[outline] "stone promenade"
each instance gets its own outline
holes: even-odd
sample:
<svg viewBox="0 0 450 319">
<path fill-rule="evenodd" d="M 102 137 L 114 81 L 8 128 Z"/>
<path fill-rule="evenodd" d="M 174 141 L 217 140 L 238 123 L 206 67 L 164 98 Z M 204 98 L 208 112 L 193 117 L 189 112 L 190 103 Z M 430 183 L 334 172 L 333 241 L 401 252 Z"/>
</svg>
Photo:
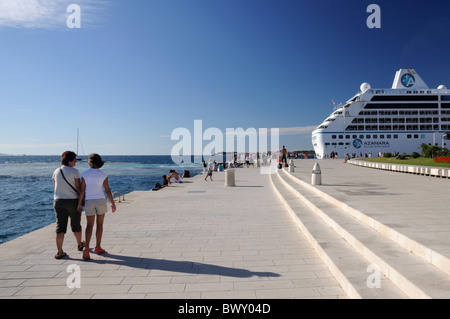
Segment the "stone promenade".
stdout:
<svg viewBox="0 0 450 319">
<path fill-rule="evenodd" d="M 81 253 L 77 251 L 75 239 L 70 231 L 66 234 L 64 249 L 70 258 L 55 261 L 54 224 L 4 244 L 0 245 L 0 298 L 141 298 L 222 299 L 344 298 L 348 297 L 336 280 L 286 212 L 285 208 L 273 191 L 269 175 L 262 175 L 257 167 L 236 169 L 236 187 L 224 187 L 224 172 L 215 173 L 212 181 L 204 181 L 201 175 L 157 192 L 143 191 L 127 194 L 124 202 L 118 204 L 117 213 L 107 213 L 102 246 L 109 252 L 101 256 L 91 253 L 91 261 L 83 261 Z"/>
</svg>

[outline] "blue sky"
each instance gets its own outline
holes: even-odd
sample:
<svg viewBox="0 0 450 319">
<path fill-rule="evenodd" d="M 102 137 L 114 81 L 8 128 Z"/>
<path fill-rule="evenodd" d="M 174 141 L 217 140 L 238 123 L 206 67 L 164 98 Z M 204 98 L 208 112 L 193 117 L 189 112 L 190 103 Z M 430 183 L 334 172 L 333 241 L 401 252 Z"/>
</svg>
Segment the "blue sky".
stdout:
<svg viewBox="0 0 450 319">
<path fill-rule="evenodd" d="M 225 132 L 226 128 L 280 128 L 280 145 L 286 145 L 289 150 L 311 149 L 311 129 L 318 125 L 333 111 L 332 101 L 345 102 L 358 91 L 361 83 L 368 82 L 374 87 L 391 87 L 395 72 L 402 67 L 413 67 L 429 86 L 435 88 L 442 83 L 450 88 L 450 66 L 448 56 L 450 44 L 450 1 L 307 0 L 110 0 L 0 0 L 0 153 L 15 154 L 59 154 L 68 149 L 76 149 L 76 132 L 79 127 L 84 154 L 95 152 L 106 155 L 138 155 L 169 154 L 176 142 L 169 137 L 176 128 L 183 127 L 193 131 L 194 120 L 202 120 L 203 129 L 215 127 Z M 369 29 L 365 22 L 370 14 L 365 11 L 370 3 L 379 4 L 381 11 L 381 29 Z M 69 29 L 66 24 L 68 4 L 78 4 L 81 9 L 81 28 Z"/>
</svg>

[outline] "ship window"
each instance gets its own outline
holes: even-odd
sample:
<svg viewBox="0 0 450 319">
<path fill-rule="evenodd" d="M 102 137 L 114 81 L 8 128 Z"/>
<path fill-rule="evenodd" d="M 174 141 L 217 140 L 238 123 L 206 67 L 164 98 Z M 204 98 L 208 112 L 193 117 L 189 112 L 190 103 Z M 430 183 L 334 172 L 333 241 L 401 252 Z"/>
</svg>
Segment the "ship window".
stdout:
<svg viewBox="0 0 450 319">
<path fill-rule="evenodd" d="M 398 135 L 395 134 L 393 135 L 394 139 L 398 139 Z"/>
<path fill-rule="evenodd" d="M 415 133 L 414 138 L 419 138 L 418 134 L 416 134 Z"/>
<path fill-rule="evenodd" d="M 336 135 L 332 135 L 332 139 L 336 139 Z"/>
<path fill-rule="evenodd" d="M 377 135 L 373 135 L 373 138 L 376 139 L 379 137 Z"/>
<path fill-rule="evenodd" d="M 332 143 L 333 147 L 334 146 L 338 145 L 336 143 Z"/>
<path fill-rule="evenodd" d="M 346 139 L 350 139 L 350 135 L 346 135 L 345 137 Z"/>
<path fill-rule="evenodd" d="M 424 115 L 437 115 L 440 113 L 436 110 L 432 110 L 434 111 L 428 110 L 424 111 L 420 111 L 419 114 Z"/>
<path fill-rule="evenodd" d="M 412 135 L 410 134 L 408 134 L 407 137 L 409 139 L 411 139 Z"/>
<path fill-rule="evenodd" d="M 371 135 L 366 135 L 366 138 L 369 139 L 371 138 Z"/>
<path fill-rule="evenodd" d="M 350 145 L 350 143 L 348 142 L 346 142 L 345 145 Z"/>
<path fill-rule="evenodd" d="M 352 138 L 355 139 L 357 138 L 357 135 L 352 135 Z"/>
<path fill-rule="evenodd" d="M 343 139 L 343 135 L 339 135 L 339 139 Z"/>
<path fill-rule="evenodd" d="M 345 143 L 341 142 L 337 145 L 345 145 L 343 144 Z"/>
<path fill-rule="evenodd" d="M 450 101 L 450 96 L 448 95 L 443 95 L 442 97 L 441 95 L 441 100 L 444 101 Z"/>
<path fill-rule="evenodd" d="M 329 143 L 325 143 L 325 146 L 329 146 L 331 144 Z"/>
<path fill-rule="evenodd" d="M 387 139 L 391 139 L 391 135 L 388 134 L 387 137 Z"/>
<path fill-rule="evenodd" d="M 368 109 L 427 109 L 438 108 L 438 103 L 416 103 L 410 104 L 390 103 L 369 103 L 363 108 Z M 442 105 L 445 104 L 449 104 L 449 109 L 450 107 L 450 103 L 442 103 Z"/>
<path fill-rule="evenodd" d="M 364 135 L 359 135 L 359 138 L 362 139 L 364 138 Z"/>
<path fill-rule="evenodd" d="M 384 135 L 380 135 L 380 139 L 384 139 L 386 137 Z"/>
<path fill-rule="evenodd" d="M 373 101 L 438 101 L 438 96 L 436 95 L 419 95 L 415 96 L 395 95 L 387 95 L 383 96 L 375 96 L 370 100 Z"/>
</svg>

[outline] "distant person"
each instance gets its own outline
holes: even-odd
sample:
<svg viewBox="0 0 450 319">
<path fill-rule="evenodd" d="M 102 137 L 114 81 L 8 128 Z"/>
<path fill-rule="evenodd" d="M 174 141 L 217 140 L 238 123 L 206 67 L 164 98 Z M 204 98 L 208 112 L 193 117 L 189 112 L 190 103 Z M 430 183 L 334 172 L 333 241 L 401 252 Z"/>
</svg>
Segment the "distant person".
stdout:
<svg viewBox="0 0 450 319">
<path fill-rule="evenodd" d="M 190 178 L 191 177 L 190 172 L 189 170 L 184 170 L 184 172 L 182 178 Z"/>
<path fill-rule="evenodd" d="M 203 160 L 203 175 L 205 175 L 207 171 L 207 162 L 206 164 L 205 160 Z"/>
<path fill-rule="evenodd" d="M 182 183 L 180 176 L 180 174 L 174 170 L 172 168 L 170 171 L 171 175 L 169 175 L 168 179 L 169 179 L 171 183 Z"/>
<path fill-rule="evenodd" d="M 96 244 L 94 252 L 99 254 L 107 252 L 101 247 L 104 220 L 107 210 L 107 204 L 104 196 L 103 189 L 111 203 L 112 212 L 114 213 L 116 209 L 115 203 L 109 186 L 107 174 L 99 169 L 105 164 L 100 155 L 96 154 L 91 154 L 88 158 L 89 169 L 84 172 L 81 177 L 81 189 L 80 198 L 78 202 L 78 211 L 82 212 L 82 197 L 85 196 L 85 203 L 84 207 L 87 220 L 86 233 L 86 244 L 83 251 L 83 260 L 90 260 L 90 253 L 89 248 L 95 219 L 97 219 L 96 224 Z"/>
<path fill-rule="evenodd" d="M 159 182 L 156 182 L 154 188 L 153 187 L 152 191 L 156 191 L 169 186 L 169 182 L 170 183 L 168 178 L 167 175 L 163 175 L 162 177 L 163 179 L 162 184 L 163 182 L 162 186 Z"/>
<path fill-rule="evenodd" d="M 283 147 L 281 151 L 282 159 L 281 158 L 281 163 L 283 163 L 284 162 L 286 167 L 287 165 L 288 167 L 287 160 L 287 150 L 283 144 Z"/>
<path fill-rule="evenodd" d="M 54 187 L 54 204 L 53 204 L 56 220 L 56 238 L 55 238 L 57 249 L 56 259 L 67 257 L 67 255 L 63 250 L 63 245 L 65 234 L 67 230 L 68 220 L 70 216 L 71 228 L 77 242 L 79 251 L 83 250 L 84 244 L 82 240 L 81 213 L 77 209 L 78 200 L 81 186 L 80 179 L 80 173 L 75 167 L 77 161 L 75 152 L 67 151 L 61 155 L 61 162 L 62 166 L 54 171 L 52 178 Z"/>
<path fill-rule="evenodd" d="M 168 187 L 171 182 L 170 181 L 167 176 L 168 175 L 164 175 L 162 177 L 163 179 L 163 183 L 161 188 Z"/>
<path fill-rule="evenodd" d="M 205 176 L 205 180 L 206 182 L 209 175 L 211 181 L 213 181 L 212 178 L 212 176 L 214 168 L 214 163 L 211 158 L 207 166 L 207 175 Z"/>
</svg>

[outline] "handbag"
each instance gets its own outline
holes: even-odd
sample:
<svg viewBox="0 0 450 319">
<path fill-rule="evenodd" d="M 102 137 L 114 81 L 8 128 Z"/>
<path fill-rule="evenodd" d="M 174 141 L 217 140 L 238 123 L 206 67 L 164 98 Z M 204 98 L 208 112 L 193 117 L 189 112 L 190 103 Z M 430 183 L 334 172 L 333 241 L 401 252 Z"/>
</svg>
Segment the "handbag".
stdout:
<svg viewBox="0 0 450 319">
<path fill-rule="evenodd" d="M 78 195 L 79 197 L 79 192 L 77 191 L 75 187 L 74 187 L 69 183 L 65 177 L 63 172 L 61 168 L 60 167 L 60 171 L 61 173 L 63 178 L 66 182 Z M 83 207 L 85 204 L 85 195 L 84 197 L 81 204 L 82 204 Z"/>
</svg>

